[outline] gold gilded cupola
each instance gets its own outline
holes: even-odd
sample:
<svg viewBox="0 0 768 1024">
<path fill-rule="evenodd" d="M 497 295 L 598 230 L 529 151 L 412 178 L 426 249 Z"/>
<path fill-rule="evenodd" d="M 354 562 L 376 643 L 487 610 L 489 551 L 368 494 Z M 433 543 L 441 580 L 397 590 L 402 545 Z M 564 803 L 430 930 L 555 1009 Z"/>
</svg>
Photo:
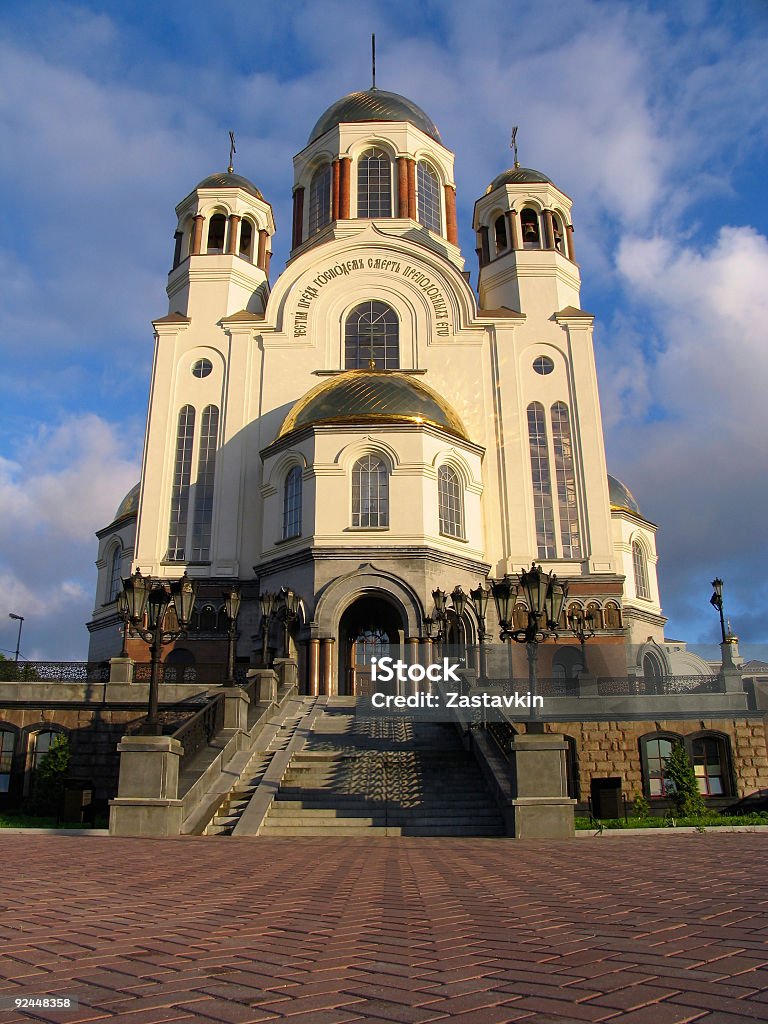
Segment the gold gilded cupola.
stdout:
<svg viewBox="0 0 768 1024">
<path fill-rule="evenodd" d="M 437 126 L 419 106 L 402 95 L 374 87 L 346 95 L 331 105 L 317 121 L 310 134 L 307 146 L 294 158 L 292 257 L 317 244 L 359 232 L 363 222 L 373 222 L 384 232 L 419 239 L 463 268 L 458 242 L 453 154 L 443 144 Z"/>
</svg>

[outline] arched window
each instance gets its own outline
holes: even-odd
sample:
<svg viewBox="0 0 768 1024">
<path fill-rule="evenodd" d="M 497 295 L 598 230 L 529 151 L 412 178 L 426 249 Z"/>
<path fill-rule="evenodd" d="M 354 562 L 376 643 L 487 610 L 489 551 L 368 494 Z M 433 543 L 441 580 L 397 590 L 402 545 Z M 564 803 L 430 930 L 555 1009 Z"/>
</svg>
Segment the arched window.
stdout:
<svg viewBox="0 0 768 1024">
<path fill-rule="evenodd" d="M 222 214 L 214 214 L 211 218 L 209 224 L 207 247 L 207 253 L 212 254 L 223 253 L 224 249 L 226 228 L 226 217 Z"/>
<path fill-rule="evenodd" d="M 541 240 L 539 218 L 538 212 L 530 208 L 526 208 L 522 212 L 520 217 L 521 231 L 524 249 L 537 249 L 541 248 Z"/>
<path fill-rule="evenodd" d="M 352 526 L 358 528 L 388 528 L 388 470 L 381 458 L 368 454 L 356 462 L 352 471 Z"/>
<path fill-rule="evenodd" d="M 552 214 L 553 246 L 555 249 L 565 255 L 565 246 L 564 237 L 561 220 L 557 214 Z"/>
<path fill-rule="evenodd" d="M 562 553 L 563 558 L 581 558 L 580 534 L 573 454 L 568 408 L 563 402 L 556 402 L 551 409 L 551 416 L 557 487 Z"/>
<path fill-rule="evenodd" d="M 496 251 L 497 255 L 508 248 L 506 217 L 502 214 L 494 221 L 494 235 Z"/>
<path fill-rule="evenodd" d="M 309 235 L 314 234 L 330 223 L 331 211 L 331 164 L 326 164 L 316 170 L 311 180 L 310 187 L 309 222 Z"/>
<path fill-rule="evenodd" d="M 217 612 L 215 607 L 211 604 L 207 604 L 200 610 L 199 629 L 203 632 L 215 632 L 217 628 Z"/>
<path fill-rule="evenodd" d="M 382 149 L 372 148 L 360 156 L 358 163 L 357 217 L 362 218 L 391 217 L 392 213 L 391 180 L 391 164 L 389 156 Z"/>
<path fill-rule="evenodd" d="M 0 794 L 5 794 L 9 792 L 11 779 L 16 742 L 16 733 L 10 729 L 0 728 Z"/>
<path fill-rule="evenodd" d="M 254 231 L 253 224 L 247 219 L 241 221 L 240 228 L 239 248 L 238 251 L 240 256 L 250 261 L 253 259 L 253 247 Z"/>
<path fill-rule="evenodd" d="M 716 796 L 729 795 L 729 781 L 727 740 L 723 737 L 713 734 L 694 737 L 690 740 L 691 754 L 699 790 L 703 796 Z"/>
<path fill-rule="evenodd" d="M 345 369 L 369 368 L 372 359 L 377 369 L 397 369 L 399 365 L 399 322 L 395 311 L 385 303 L 378 301 L 369 301 L 358 304 L 350 313 L 345 323 Z"/>
<path fill-rule="evenodd" d="M 526 604 L 520 602 L 515 605 L 513 612 L 513 624 L 515 629 L 523 629 L 527 628 L 529 620 L 528 615 L 528 608 Z"/>
<path fill-rule="evenodd" d="M 195 419 L 195 409 L 187 404 L 181 410 L 179 415 L 171 503 L 169 538 L 167 560 L 172 561 L 184 561 L 188 518 L 191 469 Z"/>
<path fill-rule="evenodd" d="M 646 555 L 641 542 L 635 541 L 632 545 L 633 567 L 634 571 L 635 591 L 637 598 L 650 599 L 650 591 Z"/>
<path fill-rule="evenodd" d="M 451 466 L 443 465 L 438 471 L 439 525 L 440 533 L 452 537 L 464 539 L 463 493 L 459 477 Z"/>
<path fill-rule="evenodd" d="M 200 435 L 197 478 L 195 488 L 195 507 L 191 555 L 192 561 L 209 561 L 210 551 L 214 490 L 214 483 L 219 414 L 217 406 L 208 406 L 203 411 Z"/>
<path fill-rule="evenodd" d="M 302 527 L 301 522 L 302 500 L 302 470 L 300 466 L 293 466 L 285 479 L 283 502 L 283 528 L 282 535 L 284 539 L 300 536 Z"/>
<path fill-rule="evenodd" d="M 420 224 L 437 233 L 441 233 L 441 215 L 440 188 L 438 176 L 426 161 L 419 161 L 417 165 L 417 218 Z"/>
<path fill-rule="evenodd" d="M 53 745 L 56 738 L 60 736 L 64 739 L 68 736 L 64 730 L 44 729 L 35 733 L 32 738 L 32 746 L 30 767 L 33 773 L 37 770 L 43 758 L 48 752 Z"/>
<path fill-rule="evenodd" d="M 122 547 L 118 544 L 114 549 L 111 560 L 107 599 L 108 603 L 116 600 L 122 589 L 121 569 L 122 563 Z"/>
<path fill-rule="evenodd" d="M 622 625 L 621 620 L 621 612 L 618 604 L 612 601 L 607 601 L 604 607 L 604 623 L 606 629 L 620 629 Z"/>
<path fill-rule="evenodd" d="M 682 742 L 680 738 L 672 734 L 643 737 L 640 742 L 646 795 L 653 799 L 665 798 L 669 792 L 670 784 L 666 776 L 666 762 L 672 753 L 673 748 L 676 743 Z"/>
<path fill-rule="evenodd" d="M 593 630 L 599 630 L 603 628 L 603 623 L 602 610 L 600 606 L 597 602 L 590 602 L 587 607 L 587 615 L 591 618 Z"/>
<path fill-rule="evenodd" d="M 537 551 L 539 558 L 556 558 L 553 504 L 544 408 L 539 402 L 529 404 L 528 413 L 529 445 L 533 488 Z"/>
</svg>

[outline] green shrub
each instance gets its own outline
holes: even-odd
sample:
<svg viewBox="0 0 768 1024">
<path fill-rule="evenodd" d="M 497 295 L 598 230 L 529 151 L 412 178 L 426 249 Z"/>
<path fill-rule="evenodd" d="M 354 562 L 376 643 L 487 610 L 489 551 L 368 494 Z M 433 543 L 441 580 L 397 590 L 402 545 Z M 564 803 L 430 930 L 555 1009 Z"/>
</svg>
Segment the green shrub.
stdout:
<svg viewBox="0 0 768 1024">
<path fill-rule="evenodd" d="M 649 802 L 642 793 L 637 792 L 633 794 L 632 805 L 632 817 L 639 819 L 646 819 L 651 817 L 651 808 Z"/>
</svg>

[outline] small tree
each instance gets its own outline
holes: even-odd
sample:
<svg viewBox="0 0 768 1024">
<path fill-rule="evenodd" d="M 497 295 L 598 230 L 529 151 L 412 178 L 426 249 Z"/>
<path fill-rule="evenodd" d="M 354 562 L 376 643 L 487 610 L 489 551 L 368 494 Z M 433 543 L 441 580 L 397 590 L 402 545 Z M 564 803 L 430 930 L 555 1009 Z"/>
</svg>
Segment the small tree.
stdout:
<svg viewBox="0 0 768 1024">
<path fill-rule="evenodd" d="M 632 813 L 633 817 L 644 820 L 651 816 L 651 810 L 649 802 L 642 793 L 638 791 L 633 795 L 632 808 Z"/>
<path fill-rule="evenodd" d="M 35 771 L 33 788 L 32 809 L 39 814 L 52 814 L 57 812 L 62 800 L 64 789 L 64 781 L 69 765 L 71 753 L 68 737 L 63 733 L 58 733 L 54 738 L 48 750 L 41 759 Z"/>
<path fill-rule="evenodd" d="M 708 812 L 699 788 L 693 765 L 683 744 L 678 743 L 674 745 L 671 755 L 665 760 L 665 777 L 667 785 L 667 791 L 666 795 L 670 798 L 679 817 L 694 817 L 703 815 Z"/>
</svg>

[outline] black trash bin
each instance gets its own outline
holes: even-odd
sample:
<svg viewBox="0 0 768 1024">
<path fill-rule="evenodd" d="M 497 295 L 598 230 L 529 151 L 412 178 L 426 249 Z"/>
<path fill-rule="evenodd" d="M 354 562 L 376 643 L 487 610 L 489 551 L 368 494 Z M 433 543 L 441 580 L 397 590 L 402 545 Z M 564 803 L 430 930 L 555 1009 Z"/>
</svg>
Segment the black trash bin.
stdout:
<svg viewBox="0 0 768 1024">
<path fill-rule="evenodd" d="M 593 817 L 601 820 L 623 818 L 623 806 L 621 786 L 622 782 L 621 777 L 594 777 L 591 779 L 590 790 L 592 813 Z"/>
<path fill-rule="evenodd" d="M 82 823 L 87 820 L 93 823 L 93 795 L 94 785 L 91 779 L 65 779 L 60 812 L 58 820 L 66 823 L 73 822 Z"/>
</svg>

